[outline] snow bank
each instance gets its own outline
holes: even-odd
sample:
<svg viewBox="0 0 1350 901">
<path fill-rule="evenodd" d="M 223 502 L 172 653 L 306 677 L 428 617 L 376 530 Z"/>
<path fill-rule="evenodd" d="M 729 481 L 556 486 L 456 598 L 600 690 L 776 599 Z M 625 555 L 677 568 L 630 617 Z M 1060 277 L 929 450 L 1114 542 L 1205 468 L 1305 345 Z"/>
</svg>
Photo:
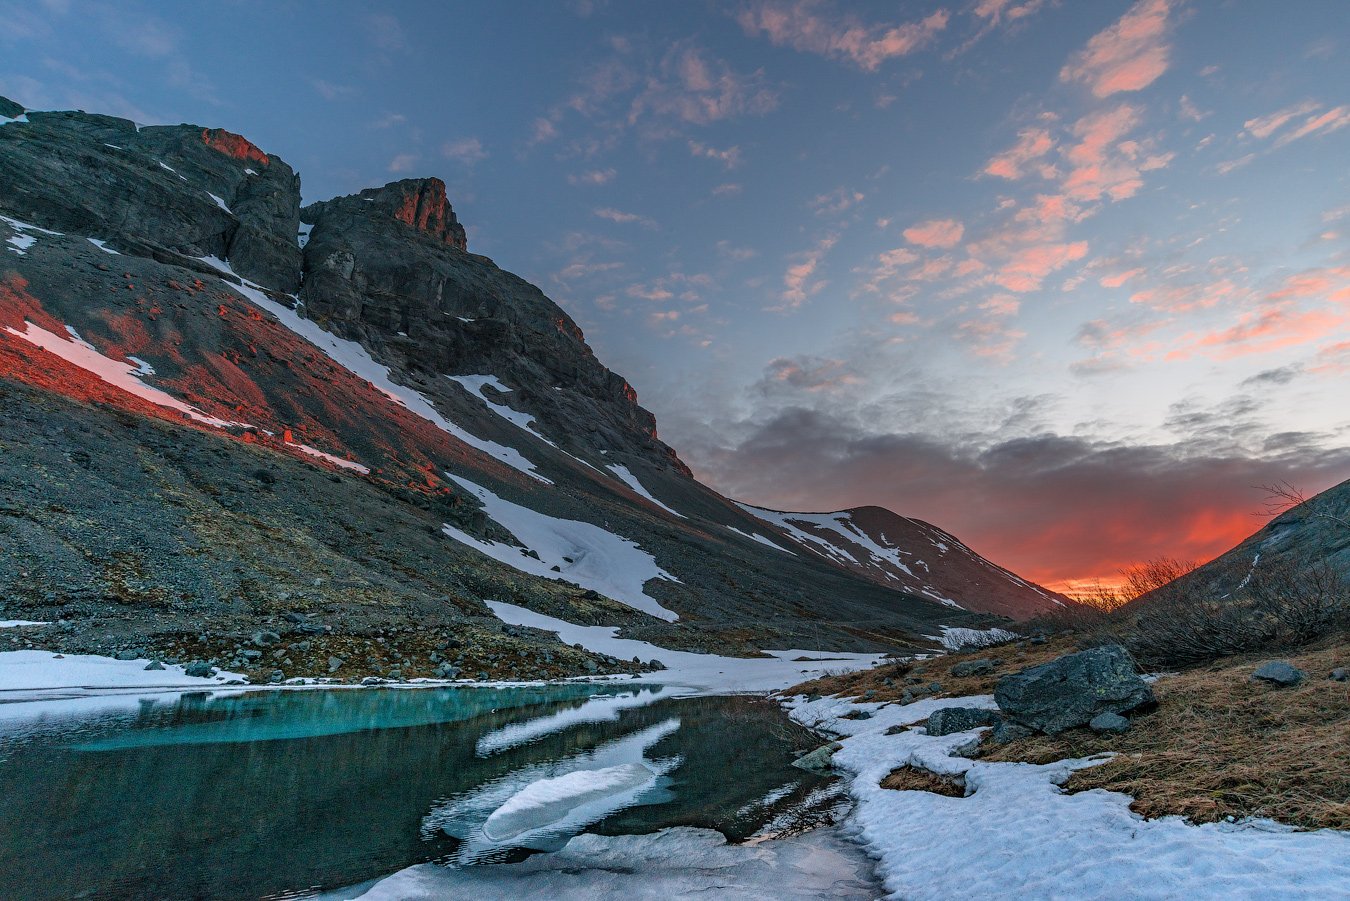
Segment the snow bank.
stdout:
<svg viewBox="0 0 1350 901">
<path fill-rule="evenodd" d="M 199 422 L 218 428 L 237 427 L 248 428 L 247 424 L 228 421 L 213 417 L 159 389 L 150 386 L 141 381 L 140 376 L 146 372 L 144 362 L 130 363 L 116 360 L 99 353 L 93 346 L 79 338 L 77 333 L 68 327 L 69 337 L 56 335 L 27 320 L 23 332 L 7 326 L 6 332 L 56 355 L 111 385 L 156 405 L 176 410 Z"/>
<path fill-rule="evenodd" d="M 528 626 L 556 632 L 565 644 L 580 644 L 586 649 L 624 659 L 659 660 L 667 670 L 644 675 L 643 679 L 697 691 L 714 691 L 722 693 L 773 691 L 832 672 L 865 669 L 880 662 L 883 655 L 834 652 L 814 652 L 801 650 L 767 651 L 768 657 L 738 658 L 665 649 L 647 642 L 616 638 L 617 627 L 577 625 L 514 605 L 489 601 L 488 605 L 497 617 L 512 625 Z M 797 657 L 811 657 L 810 661 L 798 661 Z"/>
<path fill-rule="evenodd" d="M 493 375 L 448 375 L 447 378 L 465 388 L 469 393 L 487 406 L 494 414 L 552 446 L 557 446 L 535 428 L 535 420 L 531 414 L 519 411 L 490 399 L 483 391 L 483 387 L 490 387 L 501 393 L 509 393 L 513 390 L 505 385 Z"/>
<path fill-rule="evenodd" d="M 524 897 L 555 901 L 593 901 L 598 898 L 622 898 L 631 901 L 665 901 L 682 898 L 734 898 L 738 901 L 818 901 L 822 899 L 875 899 L 877 889 L 872 880 L 870 862 L 833 830 L 821 829 L 780 841 L 732 846 L 720 832 L 678 826 L 647 835 L 603 836 L 588 834 L 575 837 L 556 853 L 535 855 L 520 863 L 487 867 L 448 868 L 429 864 L 403 870 L 362 891 L 333 893 L 324 898 L 370 901 L 428 901 L 452 898 L 472 898 L 476 901 L 518 901 Z"/>
<path fill-rule="evenodd" d="M 530 550 L 538 554 L 537 558 L 525 554 L 520 547 L 475 537 L 448 524 L 442 526 L 445 534 L 523 572 L 550 579 L 571 581 L 665 621 L 676 621 L 678 616 L 645 593 L 644 585 L 652 579 L 679 581 L 656 565 L 655 558 L 632 541 L 590 523 L 554 518 L 505 500 L 467 479 L 448 474 L 460 486 L 470 491 L 483 502 L 486 514 L 509 531 Z"/>
<path fill-rule="evenodd" d="M 0 620 L 0 628 L 11 628 L 27 626 L 42 626 L 49 625 L 49 622 L 41 621 L 13 620 Z"/>
<path fill-rule="evenodd" d="M 612 472 L 622 481 L 638 494 L 660 508 L 679 518 L 688 518 L 667 505 L 656 498 L 644 487 L 633 473 L 625 466 L 618 464 L 607 464 L 607 468 Z"/>
<path fill-rule="evenodd" d="M 35 245 L 37 238 L 30 232 L 35 232 L 47 235 L 60 237 L 62 233 L 53 231 L 4 216 L 0 215 L 0 220 L 7 224 L 16 233 L 7 239 L 11 252 L 20 255 L 26 255 L 28 249 Z"/>
<path fill-rule="evenodd" d="M 367 382 L 395 402 L 466 444 L 546 484 L 553 483 L 536 472 L 534 465 L 516 450 L 475 436 L 446 419 L 424 395 L 410 388 L 394 383 L 389 368 L 375 361 L 359 343 L 339 338 L 267 296 L 259 286 L 242 279 L 243 285 L 224 281 L 225 286 L 276 317 L 282 325 L 312 344 L 341 366 Z M 210 256 L 197 259 L 219 270 L 238 278 L 227 262 Z"/>
<path fill-rule="evenodd" d="M 796 553 L 780 546 L 769 539 L 757 533 L 748 533 L 729 525 L 724 527 L 739 535 L 787 554 L 797 556 Z"/>
<path fill-rule="evenodd" d="M 149 659 L 124 661 L 96 655 L 60 655 L 46 650 L 0 651 L 0 701 L 20 700 L 62 692 L 122 688 L 145 688 L 214 687 L 226 682 L 246 679 L 242 675 L 221 671 L 211 678 L 186 676 L 182 665 L 164 665 L 163 670 L 146 670 Z"/>
<path fill-rule="evenodd" d="M 834 764 L 852 775 L 850 790 L 858 805 L 849 825 L 878 858 L 888 892 L 913 901 L 977 898 L 1153 899 L 1204 898 L 1245 899 L 1321 899 L 1344 896 L 1350 881 L 1350 835 L 1330 830 L 1296 833 L 1267 822 L 1190 826 L 1177 816 L 1147 821 L 1130 811 L 1128 795 L 1098 790 L 1069 795 L 1058 788 L 1074 771 L 1103 762 L 1106 758 L 1068 760 L 1046 765 L 980 762 L 952 755 L 977 737 L 979 730 L 935 738 L 915 729 L 886 736 L 887 728 L 918 722 L 942 706 L 994 707 L 991 696 L 928 700 L 905 706 L 857 703 L 830 698 L 795 705 L 794 719 L 842 734 L 843 748 L 834 755 Z M 953 798 L 926 792 L 885 790 L 878 784 L 893 768 L 913 764 L 941 774 L 963 774 L 969 796 Z M 874 713 L 868 720 L 845 720 L 843 714 L 860 709 Z"/>
</svg>

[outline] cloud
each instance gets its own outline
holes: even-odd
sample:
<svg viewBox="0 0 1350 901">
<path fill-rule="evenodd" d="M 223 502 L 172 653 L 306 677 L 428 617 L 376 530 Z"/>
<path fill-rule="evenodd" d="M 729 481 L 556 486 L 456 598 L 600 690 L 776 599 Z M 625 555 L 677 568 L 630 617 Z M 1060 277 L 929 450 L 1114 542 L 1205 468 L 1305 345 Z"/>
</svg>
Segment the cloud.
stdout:
<svg viewBox="0 0 1350 901">
<path fill-rule="evenodd" d="M 593 210 L 593 216 L 620 224 L 638 224 L 644 227 L 653 229 L 657 227 L 657 223 L 650 218 L 637 214 L 606 207 Z"/>
<path fill-rule="evenodd" d="M 1318 134 L 1326 134 L 1343 128 L 1350 124 L 1350 105 L 1343 105 L 1320 114 L 1309 117 L 1306 121 L 1293 131 L 1280 136 L 1275 142 L 1275 146 L 1279 147 L 1308 136 Z"/>
<path fill-rule="evenodd" d="M 1097 98 L 1106 97 L 1116 93 L 1138 91 L 1150 85 L 1166 71 L 1169 65 L 1170 45 L 1166 39 L 1168 34 L 1169 0 L 1140 0 L 1121 19 L 1089 40 L 1085 48 L 1073 56 L 1060 72 L 1061 81 L 1086 83 Z"/>
<path fill-rule="evenodd" d="M 1008 150 L 992 158 L 983 169 L 984 174 L 1011 180 L 1020 179 L 1027 172 L 1028 164 L 1043 158 L 1056 144 L 1048 131 L 1043 128 L 1030 128 L 1019 133 L 1018 141 Z M 1039 165 L 1035 169 L 1045 178 L 1053 177 L 1054 169 L 1046 165 Z"/>
<path fill-rule="evenodd" d="M 407 119 L 405 115 L 397 113 L 389 113 L 374 121 L 370 125 L 371 128 L 378 129 L 384 129 L 389 128 L 406 123 Z"/>
<path fill-rule="evenodd" d="M 797 0 L 793 2 L 775 2 L 759 0 L 743 10 L 736 18 L 748 35 L 757 36 L 762 33 L 774 44 L 849 62 L 866 71 L 875 71 L 887 60 L 908 55 L 922 48 L 947 26 L 950 15 L 941 8 L 920 21 L 896 25 L 884 24 L 866 25 L 854 15 L 837 13 L 819 0 Z"/>
<path fill-rule="evenodd" d="M 818 195 L 809 201 L 809 205 L 816 215 L 825 216 L 839 215 L 866 198 L 864 194 L 841 186 L 834 190 L 824 194 Z"/>
<path fill-rule="evenodd" d="M 741 162 L 740 150 L 739 146 L 734 146 L 724 149 L 719 149 L 691 140 L 688 143 L 691 154 L 696 157 L 701 157 L 722 163 L 728 170 L 736 168 Z"/>
<path fill-rule="evenodd" d="M 371 43 L 380 50 L 388 52 L 400 52 L 409 49 L 408 39 L 402 25 L 396 17 L 386 14 L 376 14 L 368 17 L 366 33 Z"/>
<path fill-rule="evenodd" d="M 1249 135 L 1261 139 L 1266 139 L 1298 116 L 1306 115 L 1318 109 L 1320 104 L 1312 100 L 1305 100 L 1267 115 L 1250 119 L 1244 123 L 1244 129 Z"/>
<path fill-rule="evenodd" d="M 722 197 L 739 195 L 743 190 L 743 186 L 738 183 L 725 183 L 715 186 L 712 190 L 713 196 Z"/>
<path fill-rule="evenodd" d="M 796 255 L 794 262 L 789 265 L 783 277 L 784 289 L 780 295 L 780 305 L 768 308 L 772 311 L 779 312 L 798 308 L 825 286 L 826 282 L 816 277 L 816 271 L 823 259 L 838 241 L 838 235 L 832 234 L 823 237 L 809 250 Z"/>
<path fill-rule="evenodd" d="M 993 277 L 994 282 L 1008 290 L 1023 293 L 1039 289 L 1045 277 L 1071 263 L 1083 258 L 1088 253 L 1088 241 L 1034 245 L 1016 251 L 1011 258 L 1000 267 Z"/>
<path fill-rule="evenodd" d="M 631 125 L 651 116 L 696 125 L 704 125 L 745 115 L 763 115 L 778 105 L 778 95 L 765 84 L 762 70 L 746 74 L 735 71 L 725 62 L 712 56 L 687 40 L 672 47 L 661 60 L 655 73 L 643 80 L 644 88 L 630 103 L 626 121 Z"/>
<path fill-rule="evenodd" d="M 924 247 L 950 248 L 959 243 L 964 235 L 964 225 L 957 219 L 941 219 L 922 222 L 902 231 L 903 236 L 911 243 Z"/>
<path fill-rule="evenodd" d="M 569 184 L 597 186 L 607 184 L 617 176 L 617 171 L 613 168 L 607 168 L 587 171 L 579 174 L 569 174 L 567 178 Z"/>
<path fill-rule="evenodd" d="M 441 152 L 445 158 L 470 166 L 490 157 L 479 138 L 471 137 L 448 142 L 442 145 Z"/>
<path fill-rule="evenodd" d="M 400 153 L 393 158 L 388 165 L 388 171 L 392 173 L 403 173 L 411 171 L 416 165 L 420 159 L 419 155 L 412 153 Z"/>
<path fill-rule="evenodd" d="M 781 357 L 770 361 L 765 370 L 765 378 L 757 385 L 760 393 L 773 393 L 777 385 L 785 385 L 793 389 L 814 393 L 834 392 L 842 388 L 860 384 L 863 380 L 846 361 L 809 356 Z"/>
<path fill-rule="evenodd" d="M 1263 509 L 1264 495 L 1250 487 L 1286 479 L 1315 492 L 1350 476 L 1350 449 L 1321 447 L 1316 436 L 1293 436 L 1256 453 L 1232 442 L 1221 426 L 1232 417 L 1221 410 L 1212 418 L 1190 418 L 1191 433 L 1172 444 L 1127 444 L 1035 431 L 1035 402 L 1010 408 L 1009 429 L 1024 421 L 1032 433 L 987 444 L 969 438 L 871 429 L 865 415 L 842 407 L 835 395 L 819 398 L 803 390 L 800 403 L 778 406 L 753 420 L 719 426 L 718 434 L 704 433 L 702 441 L 681 443 L 681 453 L 703 479 L 731 497 L 781 510 L 833 510 L 874 503 L 942 526 L 996 562 L 1044 584 L 1109 575 L 1132 563 L 1164 555 L 1205 560 L 1227 550 L 1263 524 L 1252 513 Z"/>
</svg>

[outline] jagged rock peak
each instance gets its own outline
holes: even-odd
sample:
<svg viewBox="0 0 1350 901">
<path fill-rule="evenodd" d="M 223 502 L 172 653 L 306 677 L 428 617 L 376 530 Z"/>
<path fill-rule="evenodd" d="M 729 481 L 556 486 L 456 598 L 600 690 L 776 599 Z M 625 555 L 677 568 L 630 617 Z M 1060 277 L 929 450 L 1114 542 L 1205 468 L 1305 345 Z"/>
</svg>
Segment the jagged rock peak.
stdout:
<svg viewBox="0 0 1350 901">
<path fill-rule="evenodd" d="M 364 205 L 369 212 L 388 215 L 449 246 L 467 251 L 467 239 L 466 234 L 446 196 L 446 185 L 438 177 L 405 179 L 377 188 L 366 189 L 356 194 L 314 204 L 305 209 L 305 221 L 314 221 L 325 206 L 338 204 L 350 206 L 354 200 Z"/>
</svg>

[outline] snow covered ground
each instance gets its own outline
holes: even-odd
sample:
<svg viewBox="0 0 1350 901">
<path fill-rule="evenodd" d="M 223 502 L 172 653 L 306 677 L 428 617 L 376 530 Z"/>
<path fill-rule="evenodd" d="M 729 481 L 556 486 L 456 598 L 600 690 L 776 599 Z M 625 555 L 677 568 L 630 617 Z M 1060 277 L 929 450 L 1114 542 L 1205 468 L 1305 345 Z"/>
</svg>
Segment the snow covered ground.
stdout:
<svg viewBox="0 0 1350 901">
<path fill-rule="evenodd" d="M 625 466 L 618 464 L 608 464 L 607 467 L 610 471 L 635 492 L 658 507 L 681 519 L 686 517 L 653 496 L 641 483 L 636 476 Z"/>
<path fill-rule="evenodd" d="M 590 523 L 551 517 L 499 497 L 487 489 L 465 478 L 448 474 L 457 484 L 471 492 L 481 501 L 488 516 L 505 528 L 537 556 L 528 556 L 520 547 L 479 538 L 447 524 L 442 527 L 446 535 L 521 571 L 552 580 L 566 579 L 666 621 L 675 621 L 679 617 L 645 592 L 646 582 L 655 579 L 678 580 L 657 565 L 654 557 L 632 541 Z"/>
<path fill-rule="evenodd" d="M 867 668 L 881 661 L 883 655 L 799 650 L 768 651 L 769 658 L 738 658 L 666 649 L 646 642 L 615 637 L 615 627 L 576 625 L 517 606 L 498 602 L 487 602 L 494 614 L 508 624 L 534 627 L 557 632 L 564 643 L 581 645 L 587 649 L 622 659 L 660 660 L 668 669 L 643 675 L 643 679 L 693 690 L 722 693 L 774 691 L 832 672 Z"/>
<path fill-rule="evenodd" d="M 1350 897 L 1350 834 L 1329 830 L 1298 833 L 1269 822 L 1191 826 L 1177 816 L 1148 821 L 1129 811 L 1129 796 L 1100 790 L 1065 795 L 1058 787 L 1076 770 L 1102 763 L 1105 758 L 1068 760 L 1046 765 L 983 762 L 952 755 L 978 738 L 979 730 L 931 738 L 920 728 L 886 736 L 887 729 L 920 721 L 944 706 L 995 707 L 990 695 L 957 699 L 928 699 L 908 705 L 857 703 L 834 698 L 796 702 L 791 714 L 802 723 L 840 734 L 843 748 L 834 755 L 835 764 L 851 775 L 851 792 L 858 805 L 846 827 L 871 849 L 891 896 L 909 901 L 992 898 L 1157 901 L 1168 899 L 1321 899 Z M 940 774 L 963 774 L 969 796 L 953 798 L 922 791 L 881 789 L 880 782 L 893 768 L 912 764 Z M 873 717 L 860 720 L 841 718 L 856 709 L 871 712 Z"/>
<path fill-rule="evenodd" d="M 149 659 L 121 660 L 93 655 L 64 655 L 38 650 L 0 651 L 0 705 L 7 701 L 71 697 L 97 690 L 122 689 L 153 689 L 214 688 L 230 682 L 244 680 L 243 675 L 222 671 L 210 678 L 187 676 L 182 665 L 164 665 L 162 670 L 146 670 Z"/>
</svg>

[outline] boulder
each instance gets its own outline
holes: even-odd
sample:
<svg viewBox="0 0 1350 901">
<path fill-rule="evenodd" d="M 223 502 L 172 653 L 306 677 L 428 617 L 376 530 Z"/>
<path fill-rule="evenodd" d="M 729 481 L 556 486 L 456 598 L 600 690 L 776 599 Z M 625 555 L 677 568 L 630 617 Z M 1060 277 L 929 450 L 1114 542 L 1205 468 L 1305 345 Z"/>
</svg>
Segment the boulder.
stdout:
<svg viewBox="0 0 1350 901">
<path fill-rule="evenodd" d="M 252 639 L 252 643 L 260 647 L 269 647 L 280 643 L 281 639 L 279 635 L 275 632 L 269 631 L 260 631 L 253 634 Z"/>
<path fill-rule="evenodd" d="M 344 665 L 345 661 L 342 659 L 334 656 L 330 656 L 327 661 L 329 673 L 334 673 Z"/>
<path fill-rule="evenodd" d="M 1303 681 L 1306 675 L 1303 671 L 1284 661 L 1269 661 L 1260 665 L 1250 676 L 1250 681 L 1257 681 L 1283 687 L 1288 687 L 1297 685 Z"/>
<path fill-rule="evenodd" d="M 1350 678 L 1350 671 L 1343 667 L 1332 669 L 1328 677 L 1328 678 L 1334 681 L 1345 682 Z"/>
<path fill-rule="evenodd" d="M 832 755 L 843 747 L 839 742 L 830 742 L 794 760 L 792 766 L 812 772 L 826 772 L 832 769 Z"/>
<path fill-rule="evenodd" d="M 988 738 L 995 744 L 1005 744 L 1015 740 L 1028 737 L 1034 734 L 1032 730 L 1010 720 L 1002 719 L 995 724 L 992 732 Z"/>
<path fill-rule="evenodd" d="M 1001 719 L 997 712 L 985 709 L 962 707 L 947 707 L 935 711 L 927 721 L 927 733 L 931 736 L 943 736 L 976 728 L 996 725 Z"/>
<path fill-rule="evenodd" d="M 1110 645 L 1064 656 L 1001 678 L 995 688 L 995 702 L 1012 720 L 1032 729 L 1052 734 L 1086 724 L 1102 712 L 1124 713 L 1156 704 L 1152 689 L 1136 674 L 1133 660 L 1125 649 L 1118 645 Z"/>
<path fill-rule="evenodd" d="M 143 669 L 147 671 L 160 671 L 165 669 L 163 663 L 157 659 L 152 659 Z"/>
<path fill-rule="evenodd" d="M 1091 730 L 1098 733 L 1122 733 L 1128 730 L 1130 726 L 1129 720 L 1118 714 L 1110 712 L 1104 712 L 1093 718 L 1088 725 Z"/>
<path fill-rule="evenodd" d="M 193 677 L 210 677 L 216 672 L 215 668 L 205 661 L 191 661 L 184 669 L 185 676 Z"/>
<path fill-rule="evenodd" d="M 993 672 L 994 664 L 990 659 L 981 659 L 965 661 L 954 664 L 949 671 L 950 675 L 957 678 L 972 676 L 985 675 Z"/>
</svg>

